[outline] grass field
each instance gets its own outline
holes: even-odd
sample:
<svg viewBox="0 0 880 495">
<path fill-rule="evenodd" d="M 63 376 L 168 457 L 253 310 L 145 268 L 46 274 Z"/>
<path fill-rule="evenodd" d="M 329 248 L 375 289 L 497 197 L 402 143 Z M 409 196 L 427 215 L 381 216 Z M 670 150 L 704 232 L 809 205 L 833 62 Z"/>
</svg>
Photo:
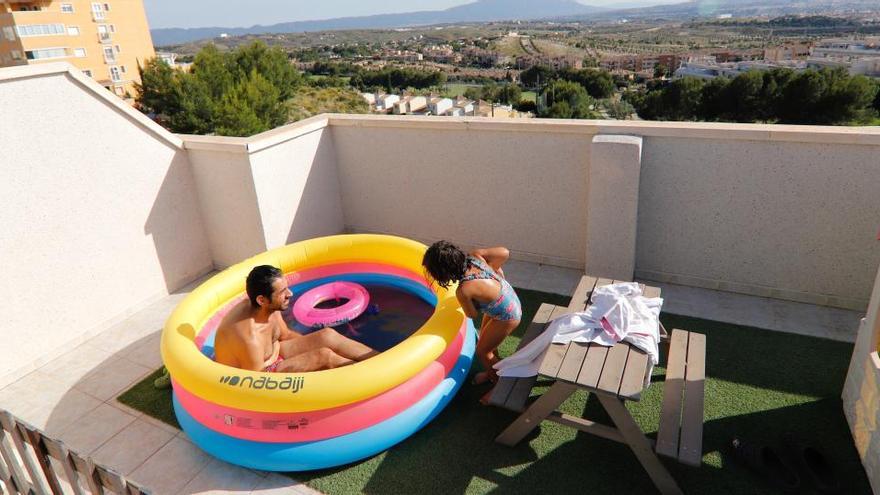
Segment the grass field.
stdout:
<svg viewBox="0 0 880 495">
<path fill-rule="evenodd" d="M 753 473 L 734 462 L 726 455 L 727 444 L 735 436 L 762 443 L 775 444 L 783 432 L 791 432 L 815 445 L 827 455 L 841 483 L 841 493 L 871 493 L 870 487 L 841 409 L 840 393 L 853 348 L 852 344 L 673 315 L 660 316 L 667 328 L 681 328 L 707 335 L 703 465 L 697 469 L 669 462 L 665 463 L 685 493 L 754 494 L 777 493 Z M 626 446 L 552 423 L 544 423 L 514 449 L 495 444 L 494 437 L 517 416 L 509 411 L 480 405 L 478 399 L 488 388 L 465 384 L 445 410 L 431 423 L 395 447 L 367 459 L 342 467 L 290 475 L 327 494 L 394 493 L 444 494 L 535 493 L 581 493 L 588 487 L 591 494 L 656 493 L 650 480 Z M 119 397 L 120 401 L 176 427 L 169 390 L 155 390 L 152 386 L 152 375 Z M 652 437 L 656 433 L 664 388 L 665 368 L 656 365 L 649 387 L 640 401 L 626 404 L 637 423 Z M 523 305 L 523 324 L 502 344 L 501 355 L 511 354 L 540 303 L 567 304 L 568 298 L 558 295 L 518 289 Z M 579 391 L 560 407 L 567 414 L 608 422 L 597 400 Z M 532 394 L 544 393 L 548 384 L 541 381 Z"/>
<path fill-rule="evenodd" d="M 442 94 L 447 97 L 454 98 L 463 94 L 469 88 L 474 87 L 478 88 L 483 86 L 479 84 L 457 83 L 450 83 L 446 85 L 446 89 Z M 523 91 L 521 98 L 523 100 L 528 100 L 534 102 L 536 101 L 536 93 L 533 91 Z"/>
<path fill-rule="evenodd" d="M 442 94 L 447 97 L 451 98 L 455 98 L 459 96 L 462 96 L 467 89 L 473 87 L 478 88 L 483 86 L 479 84 L 457 83 L 448 83 L 445 90 Z"/>
</svg>

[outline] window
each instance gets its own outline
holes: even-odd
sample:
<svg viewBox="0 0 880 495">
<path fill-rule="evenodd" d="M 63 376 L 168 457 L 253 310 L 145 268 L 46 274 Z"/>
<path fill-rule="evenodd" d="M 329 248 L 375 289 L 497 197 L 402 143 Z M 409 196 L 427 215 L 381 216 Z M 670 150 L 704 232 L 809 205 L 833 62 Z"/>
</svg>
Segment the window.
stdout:
<svg viewBox="0 0 880 495">
<path fill-rule="evenodd" d="M 75 48 L 74 51 L 74 56 L 80 58 L 85 57 L 86 55 L 86 50 L 83 48 Z"/>
<path fill-rule="evenodd" d="M 116 60 L 116 58 L 112 47 L 106 46 L 104 48 L 103 46 L 103 51 L 105 62 L 106 63 L 114 63 Z"/>
<path fill-rule="evenodd" d="M 28 60 L 36 60 L 45 59 L 62 58 L 67 56 L 66 48 L 46 48 L 48 49 L 29 50 L 25 51 L 25 55 Z"/>
<path fill-rule="evenodd" d="M 111 80 L 114 82 L 121 82 L 122 79 L 120 71 L 118 67 L 116 66 L 111 66 L 110 68 L 110 72 Z"/>
<path fill-rule="evenodd" d="M 10 53 L 12 59 L 15 60 L 20 60 L 22 59 L 22 55 L 20 51 L 16 50 L 11 50 Z"/>
<path fill-rule="evenodd" d="M 84 75 L 88 76 L 89 77 L 93 77 L 92 72 L 91 70 L 87 69 L 86 69 L 82 71 Z"/>
<path fill-rule="evenodd" d="M 101 3 L 92 3 L 91 6 L 92 16 L 94 20 L 101 20 L 105 18 L 105 13 L 103 7 Z"/>
<path fill-rule="evenodd" d="M 111 41 L 111 36 L 108 30 L 106 25 L 100 24 L 102 25 L 98 25 L 98 29 L 99 41 L 103 43 L 107 43 Z"/>
<path fill-rule="evenodd" d="M 12 27 L 6 26 L 7 27 L 3 27 L 3 32 L 5 36 L 8 41 L 14 41 L 16 38 L 15 31 Z"/>
<path fill-rule="evenodd" d="M 115 33 L 116 31 L 115 25 L 111 24 L 109 27 L 111 33 Z"/>
<path fill-rule="evenodd" d="M 126 68 L 123 64 L 123 66 L 120 66 L 120 69 L 123 74 L 126 73 Z"/>
<path fill-rule="evenodd" d="M 80 33 L 79 28 L 76 26 L 68 26 L 67 31 L 68 35 L 71 36 L 78 36 Z"/>
<path fill-rule="evenodd" d="M 62 3 L 61 6 L 61 12 L 66 13 L 73 13 L 74 11 L 73 5 L 69 3 Z"/>
<path fill-rule="evenodd" d="M 121 51 L 120 45 L 115 45 L 115 50 L 117 54 L 122 52 Z"/>
<path fill-rule="evenodd" d="M 103 6 L 105 11 L 109 12 L 111 10 L 110 8 L 110 4 L 108 3 L 104 3 Z"/>
<path fill-rule="evenodd" d="M 60 24 L 44 24 L 22 25 L 15 26 L 17 32 L 20 37 L 26 37 L 45 36 L 62 35 L 66 33 L 64 25 L 59 23 Z"/>
</svg>

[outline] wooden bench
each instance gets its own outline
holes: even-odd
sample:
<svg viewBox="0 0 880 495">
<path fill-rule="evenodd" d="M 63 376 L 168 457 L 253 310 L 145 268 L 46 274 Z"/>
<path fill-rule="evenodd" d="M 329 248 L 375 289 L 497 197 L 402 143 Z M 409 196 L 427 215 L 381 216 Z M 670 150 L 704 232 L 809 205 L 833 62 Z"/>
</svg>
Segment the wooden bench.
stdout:
<svg viewBox="0 0 880 495">
<path fill-rule="evenodd" d="M 656 453 L 692 466 L 700 466 L 702 457 L 702 444 L 704 409 L 704 389 L 706 358 L 706 340 L 705 335 L 674 328 L 670 339 L 661 415 L 656 444 Z"/>
<path fill-rule="evenodd" d="M 661 337 L 664 346 L 668 343 L 668 364 L 659 431 L 656 442 L 645 437 L 625 406 L 625 400 L 639 401 L 651 368 L 648 354 L 627 343 L 620 342 L 611 347 L 584 343 L 552 344 L 542 353 L 538 375 L 554 381 L 550 389 L 530 404 L 529 398 L 538 376 L 522 378 L 501 377 L 491 395 L 490 403 L 522 414 L 495 439 L 500 443 L 511 446 L 516 444 L 545 419 L 628 445 L 661 492 L 673 494 L 681 493 L 680 488 L 659 460 L 656 454 L 664 455 L 684 464 L 700 466 L 702 456 L 703 390 L 705 374 L 705 335 L 674 329 L 670 338 L 661 324 Z M 518 350 L 541 334 L 554 319 L 565 314 L 586 310 L 594 289 L 617 281 L 583 276 L 567 307 L 542 304 L 520 342 Z M 613 427 L 562 413 L 555 409 L 576 390 L 584 390 L 595 395 L 614 423 Z M 660 289 L 653 287 L 641 286 L 646 297 L 660 297 Z"/>
</svg>

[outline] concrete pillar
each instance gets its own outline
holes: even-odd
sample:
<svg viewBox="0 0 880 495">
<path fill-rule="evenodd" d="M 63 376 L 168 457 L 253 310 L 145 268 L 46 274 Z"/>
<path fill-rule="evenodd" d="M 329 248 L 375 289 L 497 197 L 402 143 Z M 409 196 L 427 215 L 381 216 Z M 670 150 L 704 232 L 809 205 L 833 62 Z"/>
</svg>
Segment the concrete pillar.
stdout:
<svg viewBox="0 0 880 495">
<path fill-rule="evenodd" d="M 639 181 L 641 165 L 642 137 L 617 135 L 598 135 L 593 138 L 589 171 L 585 273 L 596 276 L 622 280 L 632 280 L 634 276 L 638 211 Z"/>
<path fill-rule="evenodd" d="M 208 238 L 215 268 L 225 268 L 257 254 L 267 250 L 266 241 L 256 188 L 246 147 L 210 149 L 198 148 L 190 144 L 189 157 L 193 169 L 201 212 Z"/>
</svg>

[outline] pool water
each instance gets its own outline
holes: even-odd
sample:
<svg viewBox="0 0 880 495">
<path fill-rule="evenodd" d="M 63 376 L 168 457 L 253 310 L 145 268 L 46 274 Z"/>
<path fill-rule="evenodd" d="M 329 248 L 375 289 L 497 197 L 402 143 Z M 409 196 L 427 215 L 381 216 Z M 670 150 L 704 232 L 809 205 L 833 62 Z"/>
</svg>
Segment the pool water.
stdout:
<svg viewBox="0 0 880 495">
<path fill-rule="evenodd" d="M 332 327 L 341 334 L 381 352 L 387 350 L 405 340 L 423 325 L 433 313 L 434 307 L 419 297 L 400 288 L 374 283 L 362 283 L 370 295 L 370 306 L 377 307 L 379 312 L 366 311 L 357 318 L 347 323 Z M 304 335 L 316 331 L 295 321 L 292 315 L 292 309 L 296 301 L 309 287 L 302 289 L 292 285 L 291 290 L 294 294 L 290 304 L 290 309 L 282 314 L 290 329 Z M 343 301 L 328 301 L 319 305 L 320 309 L 343 305 Z"/>
</svg>

